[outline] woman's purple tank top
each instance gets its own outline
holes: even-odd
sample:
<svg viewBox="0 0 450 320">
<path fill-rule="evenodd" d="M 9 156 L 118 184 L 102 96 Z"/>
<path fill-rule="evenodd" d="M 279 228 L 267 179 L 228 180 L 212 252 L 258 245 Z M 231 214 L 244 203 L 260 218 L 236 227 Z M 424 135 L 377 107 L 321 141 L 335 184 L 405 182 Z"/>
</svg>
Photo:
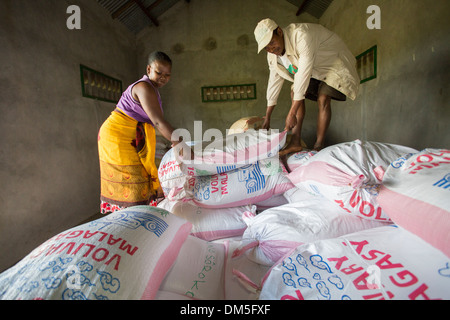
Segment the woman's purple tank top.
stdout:
<svg viewBox="0 0 450 320">
<path fill-rule="evenodd" d="M 147 75 L 144 75 L 141 79 L 130 85 L 123 93 L 118 103 L 117 102 L 117 107 L 124 113 L 139 122 L 150 123 L 153 127 L 153 124 L 139 102 L 135 100 L 132 96 L 132 90 L 133 86 L 142 81 L 146 82 L 152 85 L 155 90 L 157 94 L 160 107 L 163 113 L 162 102 L 158 89 L 154 87 Z"/>
</svg>

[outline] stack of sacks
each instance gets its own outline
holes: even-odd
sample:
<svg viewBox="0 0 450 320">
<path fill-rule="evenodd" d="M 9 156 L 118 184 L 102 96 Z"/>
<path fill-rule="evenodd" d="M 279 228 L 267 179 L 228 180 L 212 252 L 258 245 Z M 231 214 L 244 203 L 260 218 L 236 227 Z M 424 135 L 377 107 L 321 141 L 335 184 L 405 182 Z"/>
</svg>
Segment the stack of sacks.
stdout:
<svg viewBox="0 0 450 320">
<path fill-rule="evenodd" d="M 95 221 L 65 231 L 53 237 L 34 250 L 14 266 L 0 274 L 0 299 L 11 300 L 15 299 L 28 300 L 36 299 L 53 300 L 117 300 L 154 299 L 165 276 L 176 260 L 180 251 L 190 232 L 192 224 L 162 209 L 148 206 L 137 206 L 118 211 Z"/>
<path fill-rule="evenodd" d="M 362 300 L 379 299 L 387 300 L 394 299 L 399 300 L 450 299 L 449 259 L 443 253 L 413 234 L 399 227 L 393 226 L 386 226 L 366 230 L 331 239 L 316 241 L 299 246 L 291 252 L 279 263 L 274 266 L 263 279 L 260 299 L 303 300 Z"/>
<path fill-rule="evenodd" d="M 355 141 L 343 143 L 328 147 L 319 152 L 289 174 L 288 178 L 298 187 L 306 188 L 315 193 L 321 195 L 338 204 L 344 211 L 366 219 L 371 219 L 381 221 L 391 221 L 380 205 L 377 200 L 384 168 L 388 167 L 391 162 L 398 158 L 407 154 L 416 153 L 416 149 L 390 144 L 355 140 Z"/>
<path fill-rule="evenodd" d="M 167 198 L 160 206 L 193 223 L 193 234 L 205 240 L 213 240 L 225 237 L 242 235 L 246 227 L 241 215 L 254 216 L 259 203 L 265 208 L 272 206 L 286 203 L 282 193 L 294 187 L 286 176 L 287 172 L 278 157 L 278 152 L 285 143 L 286 132 L 278 133 L 271 133 L 264 130 L 259 131 L 249 130 L 244 133 L 231 135 L 220 141 L 215 141 L 213 145 L 203 147 L 201 143 L 190 143 L 195 155 L 194 160 L 187 160 L 179 156 L 178 150 L 182 149 L 184 154 L 190 154 L 191 148 L 187 144 L 174 148 L 165 155 L 159 169 L 159 176 L 161 184 Z"/>
<path fill-rule="evenodd" d="M 450 257 L 450 150 L 429 148 L 407 157 L 401 157 L 388 166 L 384 175 L 378 201 L 392 221 L 423 239 Z"/>
</svg>

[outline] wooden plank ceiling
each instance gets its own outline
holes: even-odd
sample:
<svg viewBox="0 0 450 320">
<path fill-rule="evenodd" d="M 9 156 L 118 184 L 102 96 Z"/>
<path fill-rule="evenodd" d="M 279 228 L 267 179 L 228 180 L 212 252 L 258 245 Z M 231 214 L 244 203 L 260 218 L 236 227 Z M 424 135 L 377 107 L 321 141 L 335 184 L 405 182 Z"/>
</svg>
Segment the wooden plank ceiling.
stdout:
<svg viewBox="0 0 450 320">
<path fill-rule="evenodd" d="M 99 4 L 110 12 L 112 19 L 117 19 L 122 23 L 132 32 L 136 34 L 146 27 L 152 25 L 158 27 L 159 25 L 158 18 L 175 4 L 182 0 L 96 0 Z M 296 12 L 297 17 L 302 13 L 306 12 L 319 19 L 331 3 L 334 0 L 286 0 L 298 8 Z M 189 3 L 191 0 L 183 0 Z M 214 2 L 219 0 L 210 0 Z"/>
<path fill-rule="evenodd" d="M 306 12 L 318 19 L 319 19 L 333 1 L 334 0 L 286 0 L 289 2 L 294 5 L 298 8 L 296 15 L 298 16 L 302 13 Z"/>
<path fill-rule="evenodd" d="M 108 10 L 111 15 L 112 19 L 117 19 L 126 26 L 129 30 L 135 34 L 137 33 L 147 26 L 159 26 L 158 17 L 168 10 L 180 0 L 96 0 L 103 7 Z M 185 0 L 184 1 L 189 2 L 189 0 Z"/>
</svg>

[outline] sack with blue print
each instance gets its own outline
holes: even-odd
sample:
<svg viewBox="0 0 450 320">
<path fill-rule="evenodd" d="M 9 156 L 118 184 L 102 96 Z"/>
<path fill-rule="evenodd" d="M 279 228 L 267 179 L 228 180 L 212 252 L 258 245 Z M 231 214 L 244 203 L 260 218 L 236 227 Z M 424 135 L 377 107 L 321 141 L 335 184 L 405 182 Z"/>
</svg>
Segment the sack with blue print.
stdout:
<svg viewBox="0 0 450 320">
<path fill-rule="evenodd" d="M 211 208 L 221 208 L 241 206 L 254 204 L 268 199 L 273 196 L 281 194 L 294 187 L 286 176 L 286 170 L 276 156 L 230 171 L 219 174 L 207 176 L 193 176 L 189 181 L 187 192 L 192 194 L 194 203 L 200 207 Z"/>
<path fill-rule="evenodd" d="M 274 267 L 264 279 L 260 299 L 293 300 L 411 300 L 450 299 L 449 259 L 444 254 L 413 234 L 401 228 L 393 226 L 385 226 L 366 230 L 331 239 L 313 242 L 299 246 Z"/>
<path fill-rule="evenodd" d="M 148 206 L 137 206 L 118 211 L 99 219 L 65 231 L 46 241 L 14 266 L 0 274 L 0 299 L 7 300 L 62 300 L 120 300 L 153 299 L 156 294 L 163 279 L 177 257 L 181 247 L 189 235 L 192 224 L 162 209 Z"/>
</svg>

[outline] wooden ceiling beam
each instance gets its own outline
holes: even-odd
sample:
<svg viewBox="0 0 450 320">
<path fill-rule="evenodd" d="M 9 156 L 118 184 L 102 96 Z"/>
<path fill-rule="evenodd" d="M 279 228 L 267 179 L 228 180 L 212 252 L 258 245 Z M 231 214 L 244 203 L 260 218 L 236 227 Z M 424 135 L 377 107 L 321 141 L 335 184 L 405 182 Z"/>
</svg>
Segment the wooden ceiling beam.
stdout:
<svg viewBox="0 0 450 320">
<path fill-rule="evenodd" d="M 133 2 L 137 4 L 140 8 L 155 25 L 155 26 L 159 26 L 159 24 L 157 20 L 153 17 L 151 15 L 148 9 L 143 5 L 141 1 L 137 0 L 133 0 Z"/>
<path fill-rule="evenodd" d="M 134 1 L 130 0 L 131 1 L 128 1 L 124 4 L 118 9 L 112 13 L 112 18 L 115 19 L 117 18 L 125 11 L 131 6 L 134 4 Z"/>
<path fill-rule="evenodd" d="M 159 5 L 160 3 L 164 1 L 165 0 L 157 0 L 148 7 L 147 8 L 147 9 L 149 12 Z"/>
<path fill-rule="evenodd" d="M 309 0 L 304 0 L 300 6 L 296 13 L 296 16 L 299 16 L 301 14 L 305 7 L 308 1 Z"/>
</svg>

